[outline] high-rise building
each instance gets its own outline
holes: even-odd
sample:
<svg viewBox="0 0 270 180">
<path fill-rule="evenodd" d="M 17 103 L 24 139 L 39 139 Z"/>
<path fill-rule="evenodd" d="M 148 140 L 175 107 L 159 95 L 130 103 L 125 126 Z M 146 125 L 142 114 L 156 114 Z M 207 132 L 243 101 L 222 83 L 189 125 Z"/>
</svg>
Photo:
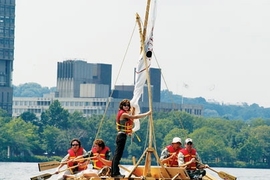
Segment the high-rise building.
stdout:
<svg viewBox="0 0 270 180">
<path fill-rule="evenodd" d="M 58 97 L 63 97 L 74 98 L 90 96 L 108 97 L 110 93 L 111 87 L 111 80 L 112 66 L 109 64 L 99 64 L 87 63 L 86 61 L 78 60 L 69 60 L 62 62 L 58 62 L 57 67 L 57 87 Z"/>
<path fill-rule="evenodd" d="M 150 68 L 149 70 L 150 78 L 150 82 L 152 94 L 152 98 L 153 102 L 160 102 L 161 83 L 161 69 L 157 68 Z M 135 85 L 116 85 L 114 88 L 112 96 L 114 98 L 123 98 L 132 99 L 133 96 L 134 86 Z M 147 83 L 146 81 L 145 86 L 143 89 L 142 95 L 140 99 L 140 101 L 144 102 L 148 102 L 148 94 Z M 134 84 L 135 84 L 136 73 L 136 69 L 134 67 Z"/>
<path fill-rule="evenodd" d="M 152 94 L 153 102 L 160 102 L 160 98 L 161 86 L 161 69 L 157 68 L 151 68 L 149 69 L 150 77 L 150 82 L 153 87 L 154 87 L 153 90 Z"/>
<path fill-rule="evenodd" d="M 10 115 L 12 115 L 12 100 L 13 96 L 12 79 L 13 64 L 14 56 L 14 41 L 15 19 L 15 0 L 0 0 L 0 108 L 6 111 Z"/>
</svg>

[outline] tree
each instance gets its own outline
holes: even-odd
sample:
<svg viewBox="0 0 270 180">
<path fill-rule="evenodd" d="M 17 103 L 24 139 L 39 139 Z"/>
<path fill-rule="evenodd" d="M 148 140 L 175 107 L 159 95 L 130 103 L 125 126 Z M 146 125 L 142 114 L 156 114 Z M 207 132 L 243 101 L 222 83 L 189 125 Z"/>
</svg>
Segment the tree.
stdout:
<svg viewBox="0 0 270 180">
<path fill-rule="evenodd" d="M 270 151 L 269 153 L 270 145 L 270 127 L 265 125 L 261 126 L 260 126 L 251 129 L 251 136 L 257 139 L 258 143 L 253 145 L 257 146 L 261 146 L 262 147 L 261 158 L 262 163 L 263 161 L 267 162 L 268 166 L 270 166 Z"/>
<path fill-rule="evenodd" d="M 45 114 L 42 115 L 42 121 L 44 125 L 49 125 L 54 126 L 60 128 L 67 128 L 69 126 L 68 123 L 69 112 L 63 108 L 58 100 L 56 100 L 50 105 L 48 110 L 46 110 Z"/>
<path fill-rule="evenodd" d="M 39 119 L 37 117 L 35 114 L 28 111 L 27 112 L 23 112 L 20 116 L 24 121 L 29 122 L 33 122 Z"/>
<path fill-rule="evenodd" d="M 15 86 L 13 87 L 14 91 L 13 95 L 15 96 L 13 97 L 43 97 L 44 94 L 50 94 L 48 93 L 53 92 L 56 90 L 53 86 L 53 88 L 43 87 L 39 84 L 37 83 L 32 82 L 28 83 L 20 84 L 19 86 Z"/>
<path fill-rule="evenodd" d="M 58 152 L 57 151 L 58 149 L 61 153 L 62 151 L 62 149 L 59 149 L 59 146 L 58 141 L 59 143 L 58 137 L 60 136 L 61 132 L 61 130 L 56 127 L 52 126 L 46 125 L 42 133 L 42 140 L 43 144 L 42 148 L 44 152 L 46 152 L 50 154 L 54 154 Z"/>
<path fill-rule="evenodd" d="M 39 148 L 40 148 L 39 144 L 39 139 L 37 135 L 37 127 L 31 124 L 32 123 L 27 123 L 20 118 L 14 118 L 8 123 L 4 124 L 4 126 L 0 127 L 0 136 L 2 139 L 1 146 L 6 148 L 9 146 L 13 155 L 17 156 L 21 156 L 25 154 L 26 153 L 29 155 L 33 155 L 33 151 Z"/>
</svg>

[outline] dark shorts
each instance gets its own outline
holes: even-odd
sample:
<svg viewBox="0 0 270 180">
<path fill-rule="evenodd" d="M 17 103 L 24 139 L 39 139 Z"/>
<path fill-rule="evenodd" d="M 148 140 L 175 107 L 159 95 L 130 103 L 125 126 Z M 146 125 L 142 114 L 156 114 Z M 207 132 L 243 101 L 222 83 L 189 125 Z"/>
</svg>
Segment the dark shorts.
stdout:
<svg viewBox="0 0 270 180">
<path fill-rule="evenodd" d="M 192 170 L 187 170 L 188 174 L 189 174 L 190 178 L 196 180 L 201 178 L 206 175 L 206 171 L 204 170 L 196 170 L 190 171 Z"/>
</svg>

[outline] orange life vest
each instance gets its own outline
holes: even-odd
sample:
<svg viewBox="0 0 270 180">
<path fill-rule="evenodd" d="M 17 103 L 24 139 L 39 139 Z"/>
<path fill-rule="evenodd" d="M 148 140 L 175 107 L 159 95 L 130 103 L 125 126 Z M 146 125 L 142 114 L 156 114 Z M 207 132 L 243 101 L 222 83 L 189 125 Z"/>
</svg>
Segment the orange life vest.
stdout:
<svg viewBox="0 0 270 180">
<path fill-rule="evenodd" d="M 191 152 L 190 152 L 185 148 L 180 151 L 183 153 L 184 157 L 184 161 L 185 163 L 189 161 L 193 158 L 196 158 L 196 151 L 193 147 L 191 150 Z M 197 163 L 195 162 L 190 163 L 192 164 L 187 165 L 187 168 L 185 169 L 190 170 L 196 170 L 196 167 Z"/>
<path fill-rule="evenodd" d="M 84 160 L 82 160 L 80 161 L 70 162 L 66 165 L 69 167 L 71 167 L 77 165 L 79 166 L 74 168 L 71 170 L 75 170 L 75 169 L 79 171 L 81 171 L 87 169 L 87 165 L 83 165 Z M 83 155 L 83 149 L 84 148 L 80 147 L 77 152 L 74 152 L 74 151 L 71 147 L 68 151 L 70 161 L 72 159 L 74 159 L 79 156 Z"/>
<path fill-rule="evenodd" d="M 134 122 L 130 119 L 126 119 L 120 120 L 121 115 L 126 112 L 123 110 L 119 110 L 117 115 L 116 122 L 116 127 L 118 132 L 126 132 L 124 133 L 128 134 L 132 133 L 133 123 Z"/>
<path fill-rule="evenodd" d="M 92 148 L 92 152 L 94 157 L 98 155 L 100 155 L 101 158 L 106 159 L 106 156 L 105 156 L 108 150 L 109 152 L 110 150 L 106 145 L 105 148 L 101 150 L 102 151 L 98 153 L 96 149 L 97 148 Z M 92 158 L 93 168 L 95 169 L 99 169 L 103 168 L 104 164 L 96 158 Z"/>
<path fill-rule="evenodd" d="M 169 157 L 170 156 L 174 153 L 176 153 L 177 156 L 178 154 L 181 149 L 182 148 L 180 148 L 176 150 L 174 149 L 172 145 L 169 145 L 166 147 L 169 153 Z M 177 157 L 178 156 L 174 157 L 173 158 L 169 160 L 169 162 L 168 166 L 171 167 L 178 167 L 178 161 Z"/>
</svg>

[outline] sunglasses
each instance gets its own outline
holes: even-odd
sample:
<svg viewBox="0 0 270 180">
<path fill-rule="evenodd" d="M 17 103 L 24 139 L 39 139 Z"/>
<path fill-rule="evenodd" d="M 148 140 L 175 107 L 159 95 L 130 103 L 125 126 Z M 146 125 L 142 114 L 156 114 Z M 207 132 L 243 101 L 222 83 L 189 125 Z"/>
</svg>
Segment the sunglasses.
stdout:
<svg viewBox="0 0 270 180">
<path fill-rule="evenodd" d="M 72 146 L 79 146 L 79 144 L 72 144 Z"/>
<path fill-rule="evenodd" d="M 192 145 L 192 142 L 188 142 L 187 145 Z"/>
<path fill-rule="evenodd" d="M 123 106 L 129 106 L 130 108 L 130 104 L 123 104 Z"/>
</svg>

